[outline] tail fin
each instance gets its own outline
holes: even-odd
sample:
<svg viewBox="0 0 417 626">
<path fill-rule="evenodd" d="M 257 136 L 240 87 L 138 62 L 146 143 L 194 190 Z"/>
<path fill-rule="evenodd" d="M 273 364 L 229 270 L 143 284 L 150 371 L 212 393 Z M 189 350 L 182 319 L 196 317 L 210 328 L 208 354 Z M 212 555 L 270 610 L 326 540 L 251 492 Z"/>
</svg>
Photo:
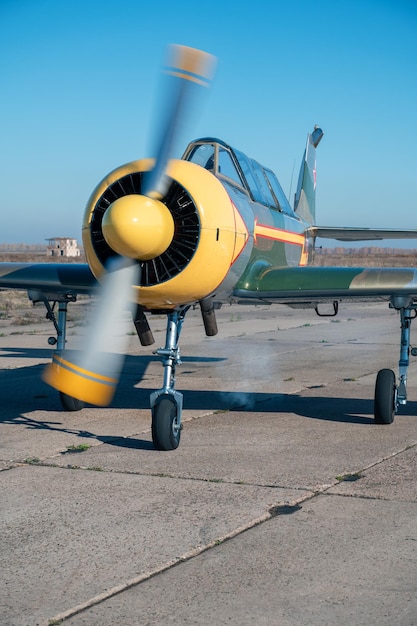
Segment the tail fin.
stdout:
<svg viewBox="0 0 417 626">
<path fill-rule="evenodd" d="M 294 199 L 294 211 L 303 219 L 312 224 L 315 224 L 315 201 L 316 179 L 316 149 L 324 134 L 322 130 L 317 126 L 315 126 L 313 132 L 308 134 L 306 147 L 303 158 L 300 170 L 297 188 Z"/>
</svg>

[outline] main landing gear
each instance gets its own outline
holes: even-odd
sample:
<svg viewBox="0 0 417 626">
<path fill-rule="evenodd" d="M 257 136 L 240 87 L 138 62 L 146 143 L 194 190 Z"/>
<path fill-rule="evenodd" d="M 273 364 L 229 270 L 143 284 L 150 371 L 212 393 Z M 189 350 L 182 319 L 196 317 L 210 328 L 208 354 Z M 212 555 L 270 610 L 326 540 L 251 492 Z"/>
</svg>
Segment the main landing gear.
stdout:
<svg viewBox="0 0 417 626">
<path fill-rule="evenodd" d="M 42 293 L 35 290 L 28 290 L 28 297 L 33 303 L 42 302 L 47 310 L 46 318 L 52 322 L 56 331 L 56 337 L 52 336 L 48 337 L 48 345 L 55 346 L 57 351 L 63 351 L 65 347 L 66 337 L 67 308 L 69 302 L 76 302 L 76 295 L 70 293 L 66 294 L 56 293 Z M 77 398 L 68 395 L 60 391 L 60 399 L 62 407 L 65 411 L 79 411 L 84 407 L 85 403 Z M 58 304 L 58 316 L 56 316 L 55 311 L 56 304 Z"/>
<path fill-rule="evenodd" d="M 407 404 L 407 394 L 406 385 L 410 351 L 413 356 L 417 356 L 417 348 L 410 348 L 410 336 L 411 322 L 417 315 L 417 306 L 409 297 L 395 296 L 391 298 L 390 307 L 400 311 L 401 325 L 400 358 L 399 361 L 399 380 L 397 386 L 394 372 L 389 369 L 381 369 L 378 373 L 375 386 L 374 413 L 375 423 L 380 424 L 388 424 L 392 423 L 399 406 Z"/>
</svg>

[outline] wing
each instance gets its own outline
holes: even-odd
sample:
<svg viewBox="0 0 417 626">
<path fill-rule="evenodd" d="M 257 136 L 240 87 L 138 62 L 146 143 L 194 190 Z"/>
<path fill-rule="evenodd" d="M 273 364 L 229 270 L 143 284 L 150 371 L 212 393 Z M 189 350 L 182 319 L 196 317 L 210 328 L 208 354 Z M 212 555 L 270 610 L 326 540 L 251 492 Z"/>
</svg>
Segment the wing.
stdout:
<svg viewBox="0 0 417 626">
<path fill-rule="evenodd" d="M 20 289 L 38 291 L 42 293 L 47 293 L 67 295 L 88 294 L 92 292 L 97 282 L 90 270 L 88 264 L 56 263 L 13 263 L 0 263 L 0 289 Z"/>
<path fill-rule="evenodd" d="M 404 302 L 409 302 L 417 298 L 417 269 L 411 268 L 366 268 L 344 267 L 306 267 L 278 268 L 266 268 L 256 277 L 242 287 L 235 290 L 234 297 L 239 301 L 245 302 L 249 300 L 267 303 L 274 302 L 301 304 L 324 302 L 340 299 L 389 300 L 394 296 L 404 298 Z"/>
<path fill-rule="evenodd" d="M 308 230 L 308 234 L 314 238 L 318 237 L 323 238 L 333 239 L 341 241 L 365 241 L 391 239 L 417 239 L 417 230 L 380 229 L 367 228 L 343 227 L 311 226 Z"/>
</svg>

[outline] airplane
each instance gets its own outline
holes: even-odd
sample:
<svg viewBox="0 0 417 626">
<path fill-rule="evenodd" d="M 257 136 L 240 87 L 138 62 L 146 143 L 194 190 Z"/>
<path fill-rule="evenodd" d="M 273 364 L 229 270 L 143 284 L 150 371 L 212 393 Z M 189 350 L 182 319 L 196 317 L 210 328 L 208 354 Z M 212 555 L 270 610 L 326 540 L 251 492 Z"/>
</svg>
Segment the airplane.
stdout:
<svg viewBox="0 0 417 626">
<path fill-rule="evenodd" d="M 320 267 L 312 265 L 317 237 L 348 241 L 417 238 L 417 230 L 324 227 L 316 225 L 316 151 L 324 133 L 317 125 L 308 135 L 292 207 L 273 171 L 218 138 L 206 137 L 191 141 L 180 159 L 172 157 L 179 129 L 188 116 L 190 101 L 211 82 L 215 64 L 214 56 L 200 50 L 177 45 L 171 47 L 165 75 L 171 83 L 166 117 L 161 126 L 153 157 L 130 162 L 112 171 L 96 187 L 87 203 L 81 231 L 87 263 L 0 263 L 0 289 L 26 289 L 31 302 L 43 302 L 57 334 L 47 341 L 54 347 L 52 362 L 45 367 L 44 380 L 59 392 L 63 410 L 78 411 L 87 403 L 103 406 L 110 404 L 120 376 L 124 346 L 109 344 L 113 328 L 123 311 L 130 310 L 140 343 L 145 347 L 154 343 L 148 318 L 155 314 L 166 314 L 165 346 L 154 351 L 163 364 L 163 385 L 150 396 L 153 444 L 157 450 L 172 451 L 180 445 L 183 396 L 175 387 L 177 366 L 180 362 L 179 338 L 187 312 L 199 305 L 206 336 L 217 334 L 216 312 L 224 303 L 284 305 L 314 309 L 318 315 L 336 315 L 341 300 L 385 301 L 401 315 L 399 379 L 391 369 L 379 370 L 375 383 L 374 414 L 375 424 L 391 424 L 400 405 L 407 404 L 407 375 L 410 351 L 410 326 L 417 313 L 417 272 L 416 268 Z M 80 294 L 97 294 L 83 351 L 66 350 L 67 307 Z M 322 303 L 327 303 L 331 313 L 323 313 Z"/>
</svg>

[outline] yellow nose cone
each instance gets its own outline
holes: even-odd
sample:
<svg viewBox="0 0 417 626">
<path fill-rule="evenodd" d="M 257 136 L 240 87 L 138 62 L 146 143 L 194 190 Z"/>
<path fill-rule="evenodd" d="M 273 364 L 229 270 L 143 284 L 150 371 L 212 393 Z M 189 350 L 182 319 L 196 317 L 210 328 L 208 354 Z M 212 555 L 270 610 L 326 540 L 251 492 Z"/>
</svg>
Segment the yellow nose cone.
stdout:
<svg viewBox="0 0 417 626">
<path fill-rule="evenodd" d="M 104 237 L 107 243 L 114 251 L 123 256 L 144 261 L 160 256 L 169 246 L 174 234 L 174 221 L 168 208 L 160 201 L 142 195 L 132 194 L 120 198 L 114 201 L 105 212 L 102 223 L 102 229 Z"/>
</svg>

